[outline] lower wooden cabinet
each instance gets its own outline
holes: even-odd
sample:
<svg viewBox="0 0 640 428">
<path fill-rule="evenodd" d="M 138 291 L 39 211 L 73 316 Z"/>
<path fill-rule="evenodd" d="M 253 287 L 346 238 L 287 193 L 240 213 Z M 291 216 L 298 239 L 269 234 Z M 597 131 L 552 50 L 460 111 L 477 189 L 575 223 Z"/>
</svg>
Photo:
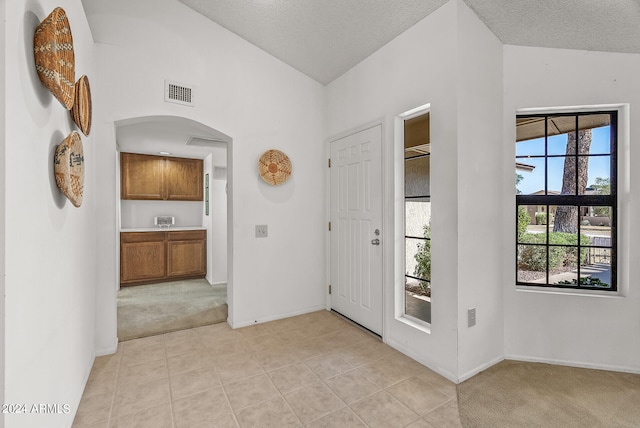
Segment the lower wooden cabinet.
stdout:
<svg viewBox="0 0 640 428">
<path fill-rule="evenodd" d="M 206 276 L 206 232 L 202 231 L 177 231 L 175 232 L 169 232 L 167 246 L 167 277 L 172 278 L 197 275 Z"/>
<path fill-rule="evenodd" d="M 133 285 L 174 280 L 179 279 L 204 277 L 206 273 L 206 230 L 191 230 L 189 231 L 134 232 L 121 232 L 121 246 L 120 281 L 121 285 Z"/>
</svg>

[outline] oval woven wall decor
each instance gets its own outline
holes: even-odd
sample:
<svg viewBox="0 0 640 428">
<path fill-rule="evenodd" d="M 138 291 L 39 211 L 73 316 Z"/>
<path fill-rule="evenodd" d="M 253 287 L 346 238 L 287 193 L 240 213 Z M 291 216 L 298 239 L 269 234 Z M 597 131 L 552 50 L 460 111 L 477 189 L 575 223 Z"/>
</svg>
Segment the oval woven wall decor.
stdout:
<svg viewBox="0 0 640 428">
<path fill-rule="evenodd" d="M 265 152 L 260 158 L 258 162 L 259 173 L 262 179 L 267 183 L 274 186 L 279 185 L 287 181 L 292 172 L 292 165 L 287 155 L 281 151 L 272 149 Z"/>
<path fill-rule="evenodd" d="M 92 107 L 90 87 L 88 77 L 85 75 L 82 75 L 75 84 L 75 100 L 70 112 L 72 119 L 85 136 L 88 136 L 90 132 L 92 115 Z"/>
<path fill-rule="evenodd" d="M 83 199 L 84 173 L 84 161 L 82 140 L 79 134 L 74 130 L 68 137 L 63 140 L 61 144 L 56 147 L 54 158 L 54 170 L 56 185 L 75 207 L 80 207 Z"/>
<path fill-rule="evenodd" d="M 34 57 L 36 70 L 41 81 L 68 110 L 72 107 L 74 102 L 75 64 L 72 34 L 65 11 L 57 6 L 36 28 L 34 35 Z"/>
</svg>

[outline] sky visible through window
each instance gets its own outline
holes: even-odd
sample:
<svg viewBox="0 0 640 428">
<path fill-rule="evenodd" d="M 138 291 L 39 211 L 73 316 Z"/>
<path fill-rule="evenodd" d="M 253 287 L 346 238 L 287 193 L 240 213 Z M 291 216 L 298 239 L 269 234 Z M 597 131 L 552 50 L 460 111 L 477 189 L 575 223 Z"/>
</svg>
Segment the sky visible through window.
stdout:
<svg viewBox="0 0 640 428">
<path fill-rule="evenodd" d="M 516 188 L 524 195 L 533 194 L 545 189 L 545 163 L 544 158 L 535 158 L 517 157 L 516 162 L 534 166 L 536 168 L 531 172 L 517 170 L 516 173 L 521 175 L 522 179 Z M 609 178 L 610 172 L 610 156 L 596 156 L 589 158 L 587 186 L 594 184 L 596 178 Z M 561 192 L 564 164 L 564 157 L 548 158 L 549 173 L 548 178 L 548 188 L 550 192 Z M 610 153 L 610 126 L 592 129 L 592 140 L 590 148 L 590 154 L 603 154 Z M 545 141 L 543 137 L 516 143 L 516 156 L 533 156 L 545 154 Z M 564 155 L 566 151 L 567 134 L 552 136 L 548 138 L 548 155 Z"/>
</svg>

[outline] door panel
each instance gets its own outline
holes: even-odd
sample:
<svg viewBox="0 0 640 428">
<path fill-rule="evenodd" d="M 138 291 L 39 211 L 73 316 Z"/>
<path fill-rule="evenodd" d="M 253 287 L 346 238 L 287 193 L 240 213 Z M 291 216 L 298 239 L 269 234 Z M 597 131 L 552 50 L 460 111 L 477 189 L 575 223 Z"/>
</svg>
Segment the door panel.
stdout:
<svg viewBox="0 0 640 428">
<path fill-rule="evenodd" d="M 332 287 L 331 308 L 378 334 L 382 334 L 382 205 L 381 127 L 379 125 L 335 141 L 331 143 L 331 155 L 332 163 L 330 175 L 331 187 L 331 281 Z"/>
</svg>

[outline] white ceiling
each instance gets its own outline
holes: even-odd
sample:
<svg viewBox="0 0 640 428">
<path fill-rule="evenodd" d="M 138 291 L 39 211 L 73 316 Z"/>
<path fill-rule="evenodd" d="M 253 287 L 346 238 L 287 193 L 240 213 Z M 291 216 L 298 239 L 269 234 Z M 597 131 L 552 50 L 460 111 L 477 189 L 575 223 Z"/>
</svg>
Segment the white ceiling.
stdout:
<svg viewBox="0 0 640 428">
<path fill-rule="evenodd" d="M 640 53 L 640 0 L 464 0 L 496 35 L 505 44 L 623 53 Z"/>
<path fill-rule="evenodd" d="M 449 0 L 177 0 L 321 83 L 326 84 L 338 77 Z M 504 44 L 629 53 L 640 53 L 640 0 L 464 0 Z M 164 119 L 118 124 L 118 142 L 122 150 L 151 154 L 165 149 L 177 156 L 204 157 L 213 150 L 184 145 L 188 136 L 217 136 L 215 130 L 200 129 L 192 123 L 173 123 Z M 103 0 L 81 0 L 92 25 L 92 14 L 110 12 L 125 15 L 130 12 Z M 92 28 L 94 36 L 101 28 Z M 118 32 L 117 28 L 103 30 Z M 133 2 L 131 6 L 133 11 L 137 3 Z"/>
<path fill-rule="evenodd" d="M 321 83 L 326 84 L 338 77 L 394 38 L 448 1 L 446 0 L 235 0 L 179 0 L 179 1 Z"/>
<path fill-rule="evenodd" d="M 326 85 L 445 3 L 446 0 L 184 0 L 179 1 L 321 83 Z M 503 43 L 507 44 L 613 52 L 640 53 L 640 0 L 464 0 Z"/>
<path fill-rule="evenodd" d="M 127 152 L 158 155 L 162 152 L 168 152 L 175 157 L 197 158 L 202 159 L 212 153 L 212 163 L 216 166 L 226 166 L 227 154 L 227 143 L 231 141 L 231 138 L 217 131 L 198 122 L 183 118 L 171 116 L 154 116 L 120 121 L 116 125 L 116 138 L 118 147 L 121 152 Z M 185 144 L 190 137 L 198 137 L 211 140 L 211 144 L 207 146 L 194 146 Z"/>
</svg>

